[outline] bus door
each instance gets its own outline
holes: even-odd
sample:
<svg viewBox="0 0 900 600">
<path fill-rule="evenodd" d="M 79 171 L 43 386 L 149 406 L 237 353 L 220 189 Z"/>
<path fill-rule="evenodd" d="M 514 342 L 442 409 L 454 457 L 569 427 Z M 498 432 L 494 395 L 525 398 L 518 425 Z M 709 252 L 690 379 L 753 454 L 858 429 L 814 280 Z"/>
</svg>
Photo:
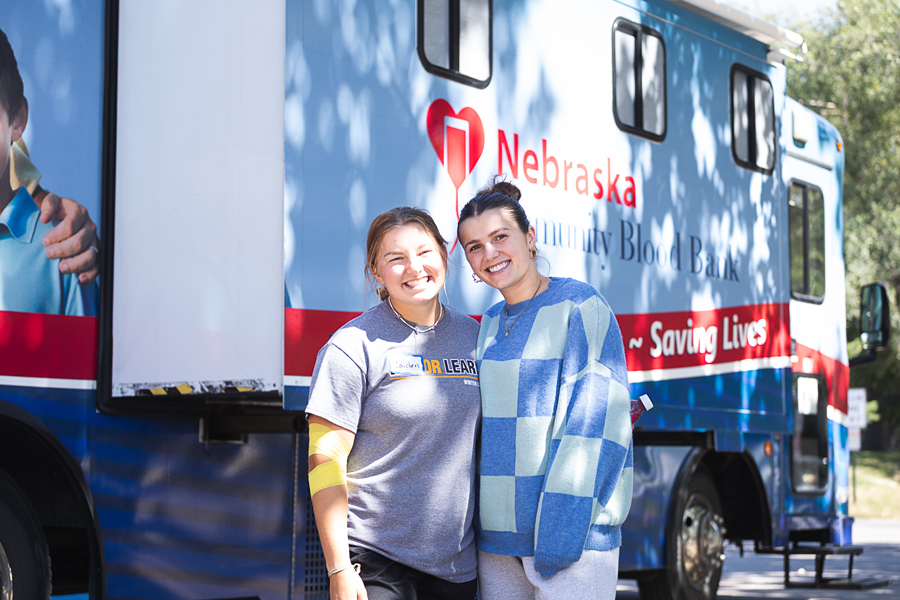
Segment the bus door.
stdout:
<svg viewBox="0 0 900 600">
<path fill-rule="evenodd" d="M 841 505 L 847 501 L 835 489 L 846 490 L 846 474 L 835 479 L 835 460 L 842 466 L 846 461 L 842 447 L 836 455 L 834 447 L 835 423 L 841 424 L 846 413 L 846 393 L 849 375 L 846 350 L 845 297 L 843 270 L 842 223 L 839 174 L 842 169 L 839 140 L 833 128 L 819 125 L 824 121 L 798 105 L 792 112 L 793 120 L 803 119 L 811 123 L 809 135 L 802 134 L 804 127 L 795 125 L 793 139 L 787 141 L 787 156 L 784 163 L 787 205 L 792 363 L 789 399 L 793 426 L 784 446 L 786 478 L 785 510 L 791 520 L 790 529 L 818 529 L 831 527 L 828 515 L 835 513 L 835 497 Z"/>
</svg>

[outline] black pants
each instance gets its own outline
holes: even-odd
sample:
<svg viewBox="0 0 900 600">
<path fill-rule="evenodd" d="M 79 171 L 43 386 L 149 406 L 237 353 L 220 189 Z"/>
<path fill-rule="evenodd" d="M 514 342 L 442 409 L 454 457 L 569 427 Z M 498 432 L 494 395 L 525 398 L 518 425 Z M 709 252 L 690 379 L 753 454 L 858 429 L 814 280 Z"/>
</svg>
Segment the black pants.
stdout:
<svg viewBox="0 0 900 600">
<path fill-rule="evenodd" d="M 350 562 L 361 564 L 360 576 L 365 586 L 369 600 L 474 600 L 477 587 L 477 579 L 462 583 L 453 583 L 433 576 L 396 562 L 373 551 L 350 545 Z"/>
</svg>

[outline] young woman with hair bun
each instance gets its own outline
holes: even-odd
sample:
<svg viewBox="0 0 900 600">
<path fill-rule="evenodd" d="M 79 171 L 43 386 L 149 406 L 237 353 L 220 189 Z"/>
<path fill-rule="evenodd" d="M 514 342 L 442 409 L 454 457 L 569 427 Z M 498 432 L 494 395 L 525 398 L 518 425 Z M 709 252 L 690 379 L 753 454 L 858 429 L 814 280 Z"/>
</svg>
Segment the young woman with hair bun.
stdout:
<svg viewBox="0 0 900 600">
<path fill-rule="evenodd" d="M 377 290 L 382 302 L 339 329 L 319 352 L 311 382 L 307 413 L 310 427 L 309 474 L 313 506 L 328 571 L 331 600 L 474 600 L 476 590 L 476 559 L 473 528 L 476 437 L 480 420 L 480 399 L 474 353 L 478 322 L 440 302 L 438 295 L 446 279 L 447 246 L 432 218 L 422 210 L 402 206 L 379 215 L 370 226 L 367 238 L 366 276 L 381 286 Z"/>
<path fill-rule="evenodd" d="M 630 507 L 632 488 L 632 460 L 630 398 L 622 334 L 607 302 L 594 287 L 574 279 L 542 276 L 534 264 L 538 255 L 535 232 L 519 202 L 522 193 L 512 183 L 496 180 L 463 206 L 458 225 L 459 242 L 477 279 L 499 290 L 504 299 L 490 308 L 482 318 L 477 344 L 482 407 L 481 444 L 479 464 L 479 512 L 476 521 L 479 592 L 481 600 L 518 599 L 551 600 L 614 599 L 622 525 Z"/>
</svg>

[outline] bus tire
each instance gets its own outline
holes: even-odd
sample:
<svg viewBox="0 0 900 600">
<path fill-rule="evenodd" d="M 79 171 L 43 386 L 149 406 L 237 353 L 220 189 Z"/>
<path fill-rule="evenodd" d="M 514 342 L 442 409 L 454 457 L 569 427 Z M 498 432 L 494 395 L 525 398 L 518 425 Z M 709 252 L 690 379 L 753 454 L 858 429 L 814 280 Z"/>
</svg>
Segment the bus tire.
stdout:
<svg viewBox="0 0 900 600">
<path fill-rule="evenodd" d="M 0 469 L 0 600 L 33 598 L 40 600 L 50 600 L 50 561 L 48 547 L 41 524 L 30 503 L 16 482 L 4 471 Z"/>
<path fill-rule="evenodd" d="M 643 600 L 713 600 L 716 596 L 722 572 L 726 531 L 723 525 L 722 510 L 718 494 L 709 473 L 702 467 L 693 473 L 683 493 L 676 494 L 676 509 L 666 528 L 666 555 L 667 569 L 653 576 L 638 579 L 638 587 Z"/>
</svg>

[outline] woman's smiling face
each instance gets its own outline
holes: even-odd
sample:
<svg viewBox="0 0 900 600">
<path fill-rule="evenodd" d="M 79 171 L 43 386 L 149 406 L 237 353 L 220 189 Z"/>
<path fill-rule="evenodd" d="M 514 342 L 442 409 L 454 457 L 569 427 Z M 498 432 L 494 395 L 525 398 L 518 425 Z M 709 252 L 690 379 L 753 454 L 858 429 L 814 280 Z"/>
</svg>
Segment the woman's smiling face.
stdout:
<svg viewBox="0 0 900 600">
<path fill-rule="evenodd" d="M 467 260 L 476 275 L 489 285 L 501 291 L 508 303 L 515 303 L 526 288 L 525 299 L 533 295 L 535 277 L 539 277 L 531 256 L 531 250 L 535 245 L 535 235 L 533 227 L 529 227 L 528 233 L 523 233 L 509 211 L 499 208 L 485 211 L 479 215 L 470 217 L 461 223 L 459 227 L 460 242 L 465 251 Z"/>
<path fill-rule="evenodd" d="M 437 301 L 438 294 L 446 279 L 446 267 L 434 239 L 419 223 L 410 223 L 406 225 L 388 230 L 381 239 L 374 276 L 387 289 L 394 307 L 402 314 L 409 312 L 406 308 L 411 308 L 416 311 L 426 308 L 432 303 Z"/>
</svg>

